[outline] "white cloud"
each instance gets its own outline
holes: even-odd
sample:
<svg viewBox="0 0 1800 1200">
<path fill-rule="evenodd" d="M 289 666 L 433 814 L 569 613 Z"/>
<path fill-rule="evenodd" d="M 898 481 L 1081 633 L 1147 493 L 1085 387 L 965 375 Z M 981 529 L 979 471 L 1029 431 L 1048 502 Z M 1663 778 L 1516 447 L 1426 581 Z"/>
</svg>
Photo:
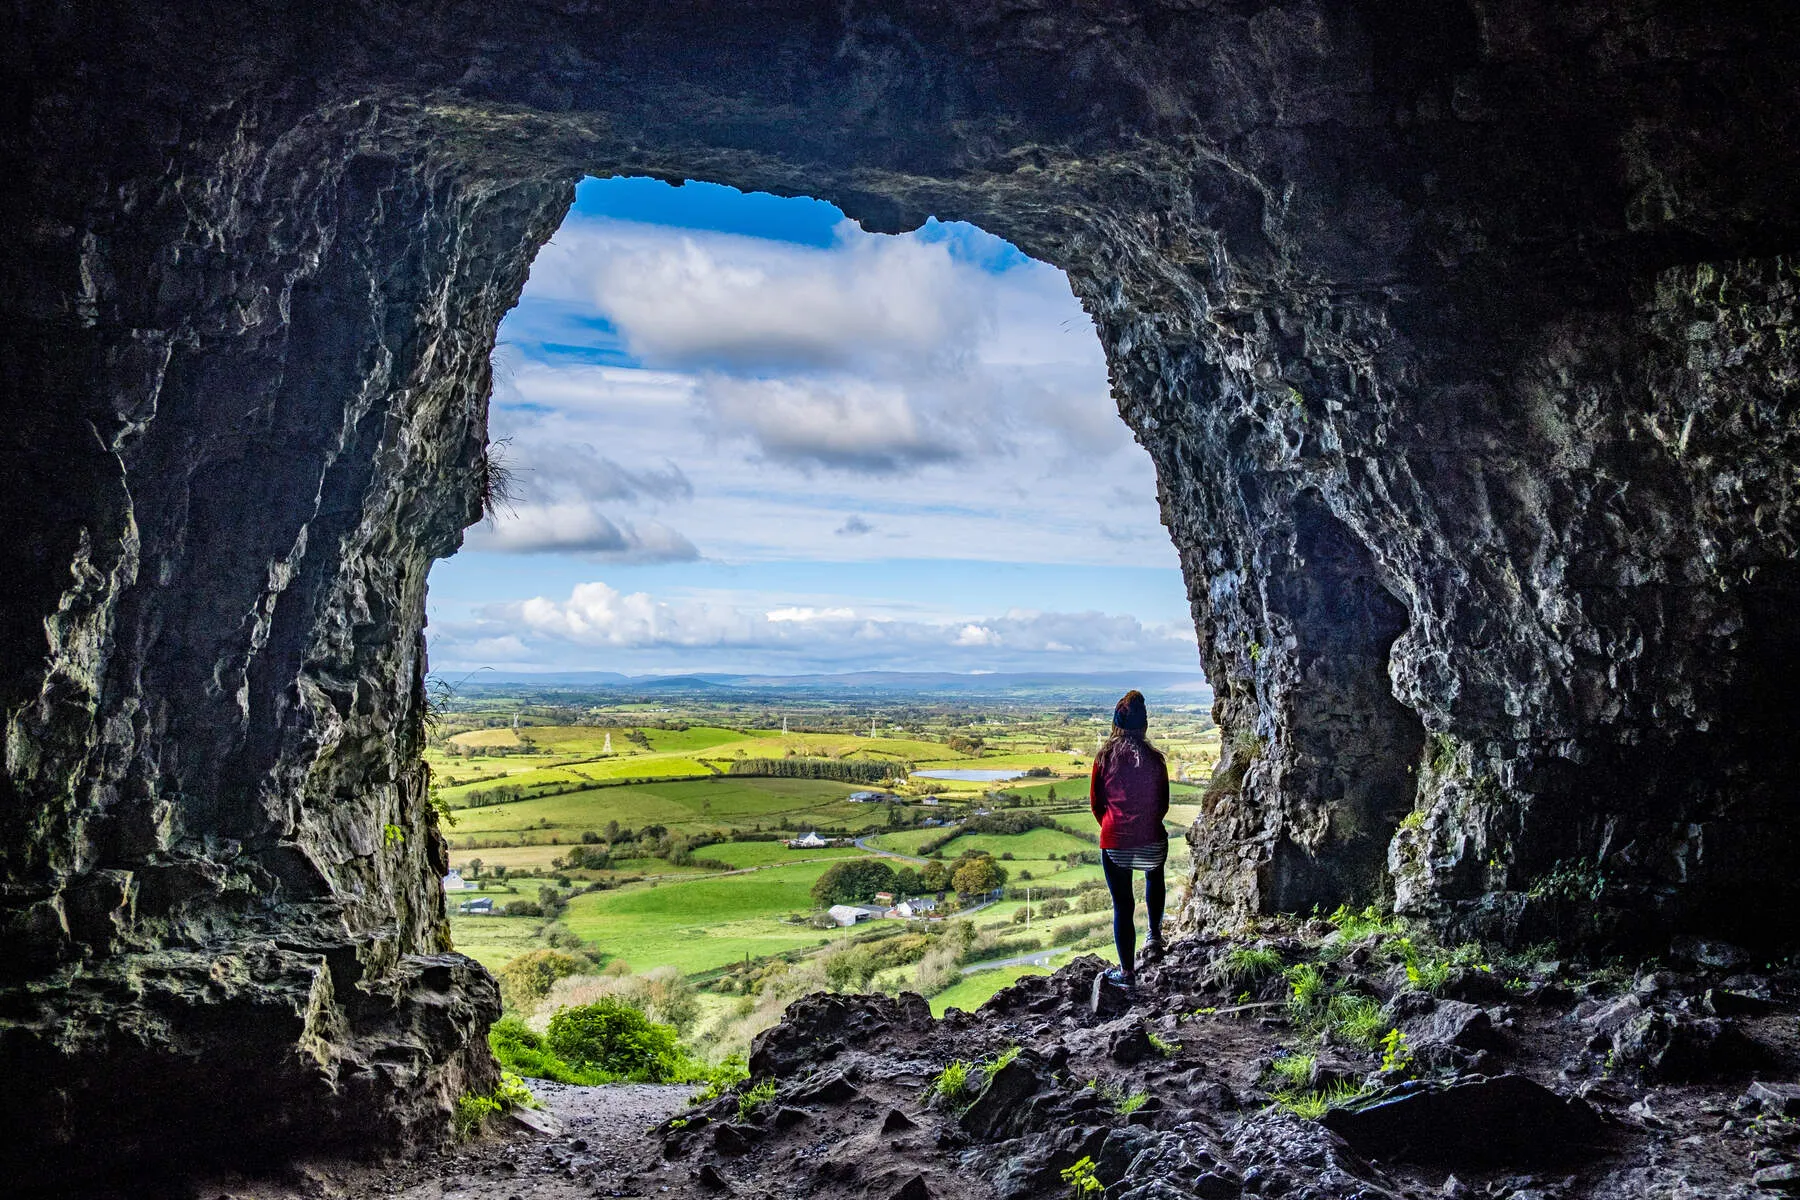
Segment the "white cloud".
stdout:
<svg viewBox="0 0 1800 1200">
<path fill-rule="evenodd" d="M 567 300 L 585 299 L 614 323 L 629 349 L 648 365 L 747 371 L 840 368 L 863 362 L 953 354 L 968 345 L 990 316 L 982 304 L 987 291 L 965 286 L 974 269 L 954 261 L 947 245 L 910 238 L 869 237 L 846 221 L 838 245 L 825 249 L 727 234 L 686 232 L 611 220 L 580 220 L 560 230 L 534 266 L 531 284 L 541 294 Z"/>
<path fill-rule="evenodd" d="M 466 538 L 469 549 L 507 553 L 537 553 L 556 552 L 579 555 L 598 560 L 632 562 L 667 562 L 690 561 L 700 557 L 697 548 L 681 533 L 655 520 L 630 522 L 610 520 L 590 504 L 576 501 L 559 503 L 514 505 L 497 513 L 492 524 L 471 528 Z"/>
<path fill-rule="evenodd" d="M 920 412 L 905 389 L 895 385 L 849 378 L 799 381 L 714 379 L 707 387 L 703 399 L 718 430 L 749 435 L 767 458 L 783 463 L 889 473 L 929 463 L 946 462 L 962 457 L 968 445 L 968 435 L 952 427 L 942 414 Z"/>
<path fill-rule="evenodd" d="M 950 614 L 909 618 L 869 615 L 849 606 L 761 606 L 690 599 L 664 600 L 644 591 L 627 592 L 597 580 L 575 585 L 564 600 L 545 596 L 487 606 L 473 623 L 439 629 L 432 653 L 446 665 L 505 658 L 557 666 L 585 651 L 602 650 L 609 665 L 636 666 L 699 654 L 715 664 L 723 654 L 758 669 L 860 669 L 872 666 L 937 670 L 1000 669 L 1086 669 L 1095 658 L 1108 665 L 1158 667 L 1198 660 L 1192 627 L 1147 625 L 1126 615 L 1015 610 L 971 619 Z"/>
<path fill-rule="evenodd" d="M 767 620 L 772 623 L 791 622 L 807 622 L 821 620 L 850 620 L 856 616 L 855 610 L 850 608 L 836 608 L 818 609 L 800 606 L 789 606 L 768 611 L 765 615 Z"/>
</svg>

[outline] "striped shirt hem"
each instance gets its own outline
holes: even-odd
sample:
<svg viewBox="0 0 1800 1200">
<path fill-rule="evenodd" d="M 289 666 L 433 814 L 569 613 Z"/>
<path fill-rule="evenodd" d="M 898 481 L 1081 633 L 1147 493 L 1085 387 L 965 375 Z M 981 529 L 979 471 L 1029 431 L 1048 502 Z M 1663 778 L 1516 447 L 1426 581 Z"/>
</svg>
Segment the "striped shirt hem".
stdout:
<svg viewBox="0 0 1800 1200">
<path fill-rule="evenodd" d="M 1148 846 L 1103 849 L 1103 853 L 1109 862 L 1116 867 L 1137 871 L 1150 871 L 1163 867 L 1166 862 L 1168 846 L 1166 841 Z"/>
</svg>

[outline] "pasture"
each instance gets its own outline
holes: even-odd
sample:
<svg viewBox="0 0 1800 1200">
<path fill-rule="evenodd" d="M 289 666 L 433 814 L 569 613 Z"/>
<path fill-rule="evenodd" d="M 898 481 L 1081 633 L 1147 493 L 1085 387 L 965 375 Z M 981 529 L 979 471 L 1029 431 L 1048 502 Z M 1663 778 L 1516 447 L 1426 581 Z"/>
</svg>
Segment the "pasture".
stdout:
<svg viewBox="0 0 1800 1200">
<path fill-rule="evenodd" d="M 573 897 L 564 921 L 576 934 L 639 971 L 670 964 L 685 973 L 699 972 L 754 958 L 821 945 L 830 939 L 827 932 L 778 920 L 780 915 L 811 910 L 810 888 L 832 863 L 825 859 L 771 867 L 740 875 L 715 875 L 687 881 L 641 884 Z"/>
</svg>

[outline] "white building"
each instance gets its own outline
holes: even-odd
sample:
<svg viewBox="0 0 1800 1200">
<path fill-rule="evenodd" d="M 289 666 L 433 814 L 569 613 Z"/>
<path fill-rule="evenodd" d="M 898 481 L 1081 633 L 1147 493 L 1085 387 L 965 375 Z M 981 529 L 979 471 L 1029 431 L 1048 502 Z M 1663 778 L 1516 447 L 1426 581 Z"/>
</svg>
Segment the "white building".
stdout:
<svg viewBox="0 0 1800 1200">
<path fill-rule="evenodd" d="M 842 927 L 849 927 L 869 918 L 871 910 L 858 906 L 844 905 L 840 904 L 831 906 L 827 911 L 828 915 L 835 924 Z"/>
<path fill-rule="evenodd" d="M 787 843 L 790 848 L 820 848 L 829 845 L 828 841 L 822 838 L 815 832 L 809 832 L 799 838 L 793 839 Z"/>
<path fill-rule="evenodd" d="M 937 909 L 937 900 L 927 897 L 910 899 L 902 901 L 891 910 L 896 917 L 903 919 L 912 919 L 928 916 Z"/>
<path fill-rule="evenodd" d="M 465 880 L 457 869 L 451 869 L 442 878 L 442 889 L 447 892 L 475 889 L 476 885 Z"/>
</svg>

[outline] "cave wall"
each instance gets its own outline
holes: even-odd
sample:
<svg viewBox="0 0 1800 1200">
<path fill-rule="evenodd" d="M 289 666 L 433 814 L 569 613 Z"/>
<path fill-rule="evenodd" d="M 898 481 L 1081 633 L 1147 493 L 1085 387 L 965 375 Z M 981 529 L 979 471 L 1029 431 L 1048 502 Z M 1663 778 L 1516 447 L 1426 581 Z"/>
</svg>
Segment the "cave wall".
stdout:
<svg viewBox="0 0 1800 1200">
<path fill-rule="evenodd" d="M 13 6 L 0 15 L 5 400 L 0 685 L 7 734 L 0 851 L 0 1061 L 34 1085 L 8 1096 L 14 1166 L 284 1153 L 301 1144 L 396 1151 L 441 1136 L 451 1098 L 492 1071 L 478 1035 L 498 1003 L 486 974 L 448 949 L 436 876 L 444 860 L 421 764 L 424 575 L 479 513 L 492 334 L 583 173 L 641 173 L 830 198 L 875 230 L 966 218 L 1067 269 L 1105 344 L 1120 412 L 1155 460 L 1165 521 L 1181 558 L 1229 752 L 1197 824 L 1189 922 L 1383 897 L 1454 932 L 1621 940 L 1684 929 L 1781 937 L 1795 929 L 1793 744 L 1795 461 L 1796 18 L 1779 5 L 1474 3 L 668 4 L 439 3 Z"/>
</svg>

